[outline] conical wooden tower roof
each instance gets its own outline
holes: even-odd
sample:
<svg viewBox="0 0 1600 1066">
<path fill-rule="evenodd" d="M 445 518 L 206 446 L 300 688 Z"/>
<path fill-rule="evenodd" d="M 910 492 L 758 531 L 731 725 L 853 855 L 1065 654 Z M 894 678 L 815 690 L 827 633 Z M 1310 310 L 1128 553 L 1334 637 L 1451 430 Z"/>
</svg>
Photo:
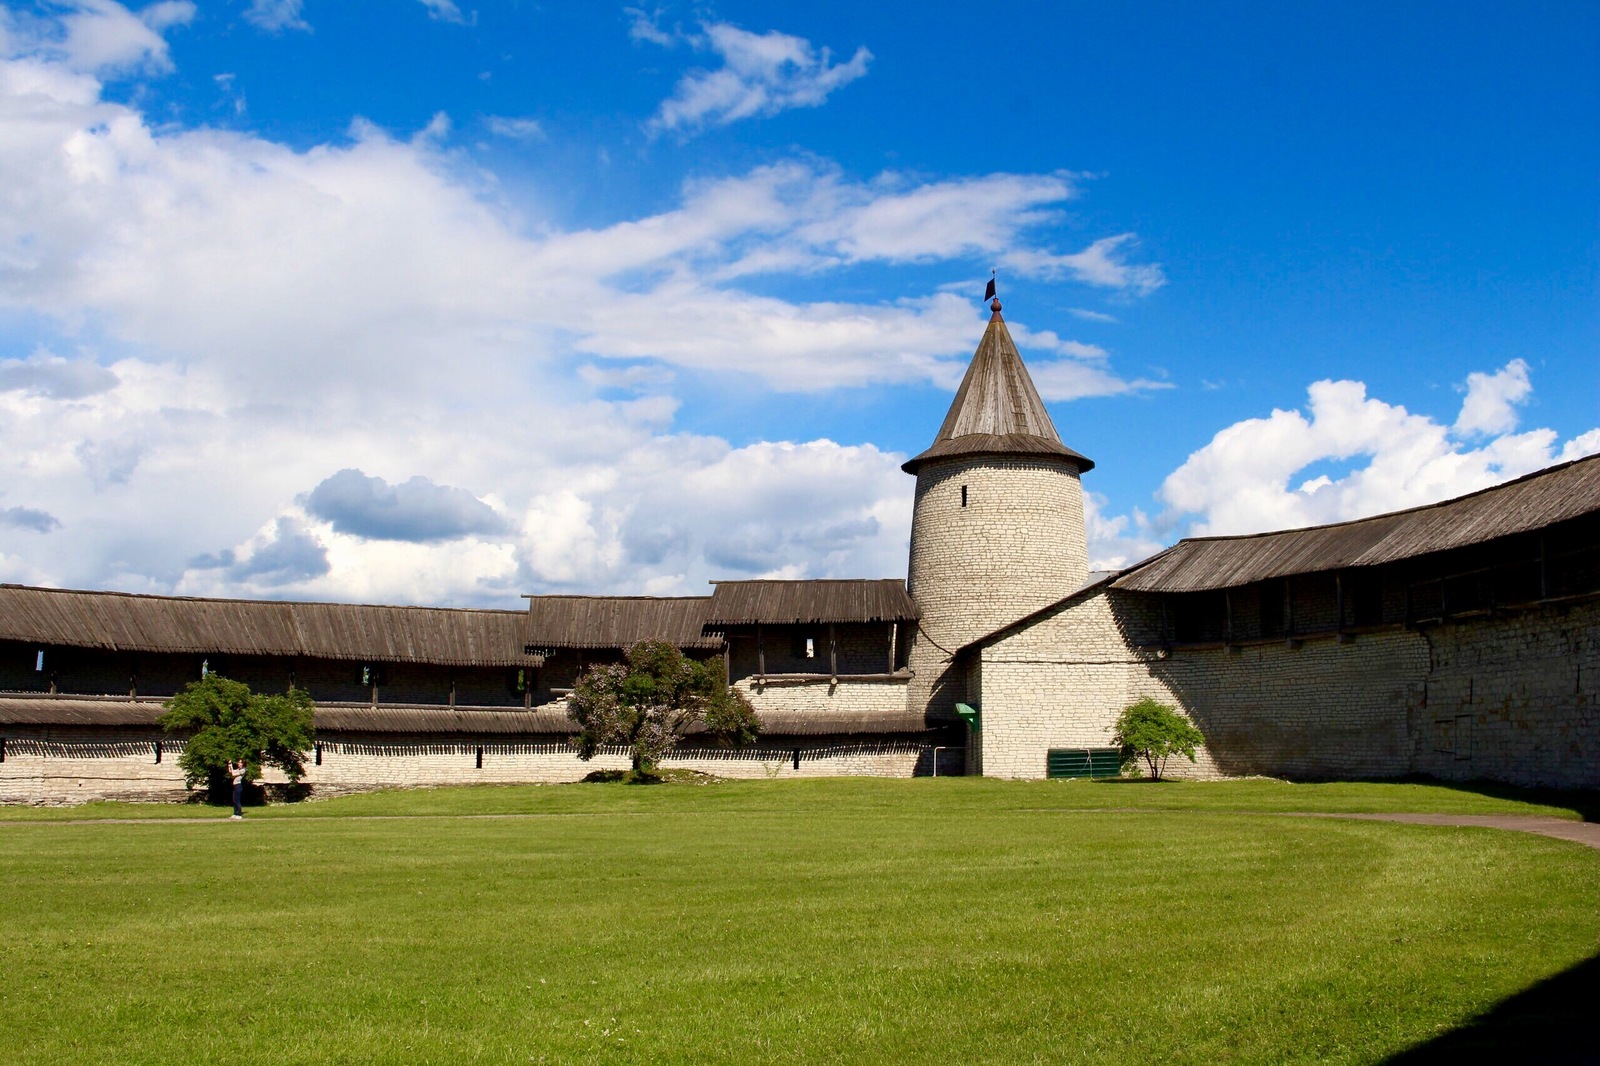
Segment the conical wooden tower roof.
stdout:
<svg viewBox="0 0 1600 1066">
<path fill-rule="evenodd" d="M 903 464 L 903 470 L 914 475 L 926 461 L 945 457 L 991 454 L 1051 455 L 1071 460 L 1081 473 L 1093 468 L 1094 462 L 1063 444 L 1002 319 L 999 299 L 991 304 L 992 316 L 945 419 L 931 447 Z"/>
</svg>

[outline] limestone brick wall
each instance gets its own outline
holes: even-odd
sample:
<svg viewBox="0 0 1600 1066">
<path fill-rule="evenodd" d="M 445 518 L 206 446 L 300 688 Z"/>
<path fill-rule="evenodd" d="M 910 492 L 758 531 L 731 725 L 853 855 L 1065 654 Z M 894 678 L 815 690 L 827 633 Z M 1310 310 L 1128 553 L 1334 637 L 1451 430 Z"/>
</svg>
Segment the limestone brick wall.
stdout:
<svg viewBox="0 0 1600 1066">
<path fill-rule="evenodd" d="M 0 763 L 0 804 L 68 804 L 100 799 L 181 799 L 185 794 L 183 776 L 176 760 L 183 750 L 182 742 L 164 736 L 159 730 L 54 730 L 8 726 L 4 740 L 4 761 Z M 161 746 L 161 759 L 156 761 L 156 745 Z"/>
<path fill-rule="evenodd" d="M 983 774 L 1006 777 L 1043 777 L 1048 748 L 1106 746 L 1119 709 L 1146 695 L 1177 705 L 1209 739 L 1198 764 L 1169 763 L 1174 776 L 1261 774 L 1306 778 L 1398 776 L 1416 772 L 1457 779 L 1488 779 L 1523 785 L 1600 787 L 1600 714 L 1596 710 L 1596 680 L 1600 678 L 1600 605 L 1539 609 L 1495 619 L 1473 619 L 1421 630 L 1366 631 L 1346 641 L 1324 638 L 1198 649 L 1178 648 L 1167 656 L 1133 647 L 1150 630 L 1149 599 L 1100 589 L 982 650 L 969 679 L 981 688 Z"/>
<path fill-rule="evenodd" d="M 923 616 L 910 646 L 910 662 L 916 678 L 908 694 L 911 708 L 948 716 L 965 691 L 962 678 L 948 674 L 950 652 L 973 639 L 1062 597 L 1080 586 L 1088 573 L 1082 492 L 1075 465 L 1063 459 L 1021 456 L 978 456 L 928 462 L 919 472 L 914 505 L 908 587 Z"/>
<path fill-rule="evenodd" d="M 1301 778 L 1401 776 L 1412 771 L 1409 723 L 1413 707 L 1421 700 L 1428 662 L 1426 642 L 1415 630 L 1365 634 L 1346 644 L 1330 638 L 1307 640 L 1295 647 L 1281 641 L 1236 649 L 1177 650 L 1167 659 L 1154 658 L 1145 663 L 1149 675 L 1206 735 L 1215 768 L 1225 774 L 1266 774 Z"/>
<path fill-rule="evenodd" d="M 1413 714 L 1415 769 L 1445 779 L 1492 779 L 1528 785 L 1600 788 L 1600 604 L 1590 603 L 1567 608 L 1553 607 L 1491 619 L 1458 622 L 1424 630 L 1434 658 L 1424 695 Z"/>
<path fill-rule="evenodd" d="M 1173 703 L 1172 693 L 1149 673 L 1147 661 L 1155 655 L 1131 651 L 1104 589 L 1077 599 L 1035 623 L 984 648 L 976 668 L 981 679 L 981 772 L 986 776 L 1035 779 L 1045 776 L 1048 749 L 1110 747 L 1111 728 L 1120 709 L 1146 694 Z M 1181 759 L 1167 764 L 1172 776 L 1215 776 L 1219 770 L 1203 750 L 1196 765 Z"/>
<path fill-rule="evenodd" d="M 362 737 L 325 735 L 319 742 L 320 762 L 310 757 L 302 782 L 323 796 L 383 788 L 475 784 L 550 783 L 576 781 L 595 770 L 624 770 L 630 765 L 625 749 L 605 751 L 586 764 L 562 738 L 509 741 L 503 738 L 448 740 L 427 736 Z M 187 795 L 176 759 L 183 745 L 158 733 L 96 731 L 76 735 L 60 731 L 12 729 L 5 739 L 5 759 L 0 764 L 0 804 L 60 805 L 100 800 L 177 801 Z M 919 736 L 821 736 L 766 736 L 756 747 L 735 751 L 689 745 L 663 764 L 669 768 L 687 768 L 727 778 L 761 778 L 838 776 L 920 776 L 932 773 L 936 759 L 940 775 L 960 775 L 965 755 L 960 747 L 938 746 Z M 270 784 L 284 783 L 283 775 L 271 770 L 263 778 Z M 154 744 L 162 744 L 162 762 L 154 761 Z"/>
</svg>

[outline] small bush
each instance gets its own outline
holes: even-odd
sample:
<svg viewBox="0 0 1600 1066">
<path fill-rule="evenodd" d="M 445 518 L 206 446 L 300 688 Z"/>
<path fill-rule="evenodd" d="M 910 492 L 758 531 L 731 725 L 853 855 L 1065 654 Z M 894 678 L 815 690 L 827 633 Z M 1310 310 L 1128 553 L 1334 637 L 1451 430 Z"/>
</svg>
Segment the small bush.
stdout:
<svg viewBox="0 0 1600 1066">
<path fill-rule="evenodd" d="M 1137 774 L 1141 759 L 1148 769 L 1152 781 L 1160 781 L 1168 759 L 1172 754 L 1182 754 L 1195 763 L 1195 749 L 1204 743 L 1204 735 L 1174 708 L 1146 696 L 1122 711 L 1114 727 L 1113 742 L 1121 748 L 1123 768 Z"/>
</svg>

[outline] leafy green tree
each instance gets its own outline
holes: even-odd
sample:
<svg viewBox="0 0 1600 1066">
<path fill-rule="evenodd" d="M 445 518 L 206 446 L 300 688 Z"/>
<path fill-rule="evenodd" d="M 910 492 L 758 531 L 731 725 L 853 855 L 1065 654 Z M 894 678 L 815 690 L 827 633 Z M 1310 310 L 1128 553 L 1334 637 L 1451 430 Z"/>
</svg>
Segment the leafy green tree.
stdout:
<svg viewBox="0 0 1600 1066">
<path fill-rule="evenodd" d="M 1164 773 L 1167 760 L 1172 754 L 1182 754 L 1194 763 L 1196 748 L 1205 742 L 1202 732 L 1172 707 L 1147 697 L 1130 705 L 1122 711 L 1114 727 L 1113 742 L 1121 748 L 1124 769 L 1142 759 L 1148 768 L 1152 780 L 1159 781 Z"/>
<path fill-rule="evenodd" d="M 228 794 L 231 784 L 227 767 L 230 760 L 245 759 L 250 780 L 258 776 L 263 765 L 275 766 L 297 784 L 305 769 L 304 756 L 314 742 L 314 704 L 306 691 L 293 688 L 281 695 L 254 694 L 246 684 L 211 673 L 168 700 L 157 721 L 167 732 L 190 734 L 179 762 L 189 787 L 205 782 L 214 801 Z"/>
<path fill-rule="evenodd" d="M 649 779 L 658 763 L 697 725 L 726 747 L 742 747 L 754 742 L 761 727 L 746 696 L 727 684 L 719 662 L 702 662 L 683 655 L 679 649 L 664 641 L 646 640 L 630 648 L 624 664 L 594 665 L 578 679 L 568 703 L 568 717 L 580 727 L 575 741 L 580 759 L 589 760 L 607 744 L 630 748 L 634 779 Z"/>
</svg>

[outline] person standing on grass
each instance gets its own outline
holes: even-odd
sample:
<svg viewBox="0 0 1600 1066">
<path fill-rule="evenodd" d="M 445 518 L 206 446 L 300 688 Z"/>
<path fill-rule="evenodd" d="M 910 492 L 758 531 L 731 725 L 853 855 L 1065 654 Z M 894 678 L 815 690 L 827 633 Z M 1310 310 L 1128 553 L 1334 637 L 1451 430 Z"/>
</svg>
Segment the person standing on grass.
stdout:
<svg viewBox="0 0 1600 1066">
<path fill-rule="evenodd" d="M 232 779 L 233 795 L 233 810 L 232 819 L 242 819 L 242 797 L 247 768 L 245 759 L 229 760 L 229 771 Z"/>
</svg>

